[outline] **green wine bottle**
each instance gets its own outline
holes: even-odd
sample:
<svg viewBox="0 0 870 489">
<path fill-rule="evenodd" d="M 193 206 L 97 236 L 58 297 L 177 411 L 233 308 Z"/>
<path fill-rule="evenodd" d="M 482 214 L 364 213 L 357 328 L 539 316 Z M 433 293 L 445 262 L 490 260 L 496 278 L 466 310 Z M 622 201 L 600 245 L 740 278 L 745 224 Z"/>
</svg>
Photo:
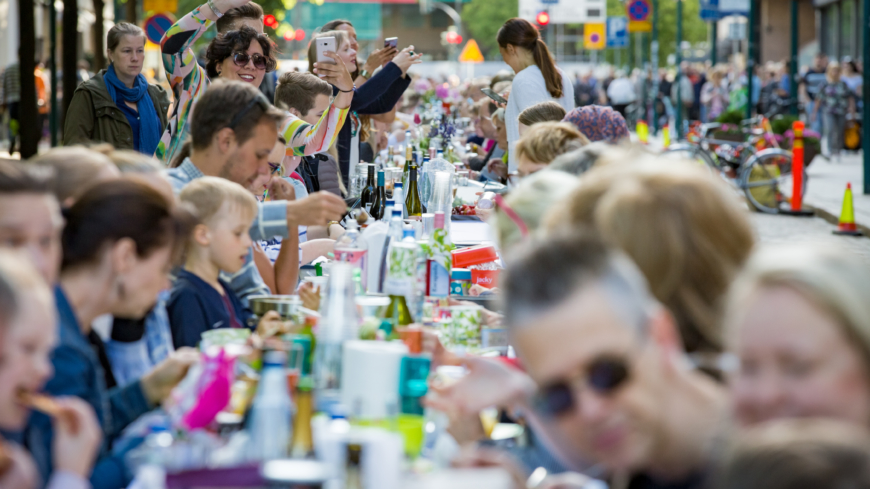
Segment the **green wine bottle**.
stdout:
<svg viewBox="0 0 870 489">
<path fill-rule="evenodd" d="M 410 167 L 409 180 L 407 190 L 407 196 L 405 200 L 405 206 L 408 220 L 409 219 L 421 220 L 423 210 L 420 198 L 417 179 L 417 167 L 415 163 L 412 163 Z"/>
<path fill-rule="evenodd" d="M 377 172 L 377 186 L 374 201 L 372 202 L 370 214 L 375 220 L 379 220 L 383 219 L 386 205 L 385 176 L 385 174 L 383 170 Z"/>
<path fill-rule="evenodd" d="M 385 319 L 389 319 L 393 324 L 393 332 L 395 328 L 401 326 L 405 326 L 413 322 L 412 316 L 409 309 L 404 295 L 398 294 L 400 295 L 389 295 L 390 301 L 388 308 L 385 315 Z"/>
</svg>

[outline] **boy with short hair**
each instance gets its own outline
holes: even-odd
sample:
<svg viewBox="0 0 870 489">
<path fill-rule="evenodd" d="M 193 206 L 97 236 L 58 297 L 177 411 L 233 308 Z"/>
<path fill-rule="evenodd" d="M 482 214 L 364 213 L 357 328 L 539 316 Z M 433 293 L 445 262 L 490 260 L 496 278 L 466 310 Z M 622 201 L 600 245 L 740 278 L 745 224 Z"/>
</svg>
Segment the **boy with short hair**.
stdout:
<svg viewBox="0 0 870 489">
<path fill-rule="evenodd" d="M 175 347 L 197 346 L 203 332 L 218 328 L 247 328 L 249 319 L 253 316 L 226 282 L 220 279 L 220 273 L 235 274 L 243 267 L 252 244 L 248 231 L 257 213 L 257 201 L 251 193 L 240 185 L 222 178 L 205 176 L 195 180 L 185 186 L 179 195 L 180 202 L 189 206 L 199 222 L 196 226 L 186 247 L 185 264 L 178 273 L 167 307 Z"/>
<path fill-rule="evenodd" d="M 332 90 L 331 85 L 315 75 L 305 72 L 288 72 L 281 75 L 275 93 L 275 106 L 287 111 L 307 123 L 316 123 L 328 108 Z M 319 167 L 321 162 L 330 163 L 328 153 L 302 157 L 301 162 L 293 161 L 299 165 L 293 168 L 290 159 L 285 158 L 289 178 L 294 178 L 293 170 L 305 184 L 307 192 L 311 193 L 321 190 L 321 186 L 319 178 Z M 332 162 L 337 176 L 338 165 L 333 159 Z"/>
</svg>

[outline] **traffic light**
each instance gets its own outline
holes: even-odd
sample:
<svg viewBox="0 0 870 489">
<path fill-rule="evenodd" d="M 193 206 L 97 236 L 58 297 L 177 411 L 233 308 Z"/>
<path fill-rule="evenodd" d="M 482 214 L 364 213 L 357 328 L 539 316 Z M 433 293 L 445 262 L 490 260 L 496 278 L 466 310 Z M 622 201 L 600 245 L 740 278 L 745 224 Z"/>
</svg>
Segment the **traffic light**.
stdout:
<svg viewBox="0 0 870 489">
<path fill-rule="evenodd" d="M 278 24 L 277 20 L 275 16 L 271 14 L 269 14 L 264 17 L 264 24 L 267 26 L 272 27 L 277 25 Z"/>
<path fill-rule="evenodd" d="M 550 20 L 550 16 L 549 16 L 548 12 L 544 11 L 537 13 L 536 20 L 537 24 L 541 27 L 545 27 L 549 24 Z"/>
<path fill-rule="evenodd" d="M 462 36 L 458 33 L 455 26 L 451 26 L 447 30 L 442 32 L 441 35 L 442 45 L 452 44 L 455 45 L 461 44 L 463 40 Z"/>
</svg>

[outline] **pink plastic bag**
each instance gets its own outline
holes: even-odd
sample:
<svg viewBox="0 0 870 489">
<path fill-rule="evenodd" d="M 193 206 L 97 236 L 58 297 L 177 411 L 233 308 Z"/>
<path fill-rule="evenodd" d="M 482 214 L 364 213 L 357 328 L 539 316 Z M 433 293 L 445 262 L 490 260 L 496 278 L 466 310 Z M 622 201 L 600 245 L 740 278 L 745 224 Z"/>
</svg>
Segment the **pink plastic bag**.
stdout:
<svg viewBox="0 0 870 489">
<path fill-rule="evenodd" d="M 226 408 L 230 401 L 232 384 L 234 373 L 234 358 L 226 354 L 222 347 L 216 356 L 210 356 L 203 353 L 201 363 L 191 368 L 184 380 L 172 391 L 165 408 L 170 417 L 175 425 L 183 429 L 192 430 L 202 428 L 210 424 L 220 412 Z"/>
</svg>

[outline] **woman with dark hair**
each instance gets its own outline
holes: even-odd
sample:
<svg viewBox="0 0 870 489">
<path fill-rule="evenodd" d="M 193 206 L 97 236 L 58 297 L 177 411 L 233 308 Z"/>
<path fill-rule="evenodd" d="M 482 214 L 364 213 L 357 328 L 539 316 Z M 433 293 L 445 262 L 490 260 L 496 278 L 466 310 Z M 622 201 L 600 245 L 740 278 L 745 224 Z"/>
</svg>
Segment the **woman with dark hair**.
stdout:
<svg viewBox="0 0 870 489">
<path fill-rule="evenodd" d="M 568 76 L 564 75 L 556 65 L 550 52 L 540 35 L 539 31 L 528 21 L 520 18 L 511 18 L 498 30 L 497 39 L 500 52 L 504 60 L 516 73 L 512 83 L 512 87 L 506 109 L 505 117 L 509 150 L 509 172 L 516 171 L 518 164 L 513 148 L 519 137 L 519 114 L 527 108 L 538 103 L 552 100 L 557 102 L 568 112 L 574 109 L 573 87 Z"/>
<path fill-rule="evenodd" d="M 226 11 L 246 5 L 250 0 L 210 0 L 181 19 L 167 31 L 161 42 L 163 64 L 177 102 L 154 156 L 169 164 L 182 147 L 190 132 L 190 116 L 193 106 L 206 90 L 211 80 L 216 77 L 244 82 L 259 87 L 267 72 L 275 70 L 275 47 L 268 36 L 246 26 L 219 34 L 212 40 L 207 49 L 207 64 L 204 69 L 196 61 L 192 46 Z M 353 81 L 343 63 L 329 64 L 324 63 L 316 67 L 317 73 L 337 89 L 335 99 L 316 125 L 310 125 L 289 114 L 278 130 L 284 135 L 288 151 L 297 156 L 316 154 L 329 148 L 344 121 L 353 96 Z M 335 59 L 336 53 L 326 53 Z"/>
<path fill-rule="evenodd" d="M 118 149 L 131 149 L 150 155 L 154 153 L 166 123 L 171 100 L 164 88 L 155 84 L 149 84 L 141 73 L 144 60 L 145 32 L 137 26 L 121 21 L 110 29 L 107 36 L 107 55 L 110 65 L 95 76 L 79 85 L 73 96 L 64 125 L 63 142 L 65 146 L 95 142 L 106 142 Z"/>
<path fill-rule="evenodd" d="M 414 54 L 412 45 L 401 51 L 364 85 L 355 89 L 357 95 L 350 104 L 351 122 L 342 127 L 338 135 L 337 148 L 339 165 L 345 188 L 349 188 L 350 173 L 361 158 L 360 145 L 367 137 L 369 120 L 365 115 L 384 114 L 392 111 L 412 81 L 407 74 L 409 67 L 420 62 L 421 54 Z M 313 61 L 316 57 L 314 39 L 325 37 L 336 37 L 337 55 L 349 71 L 357 71 L 357 61 L 353 38 L 344 30 L 325 31 L 315 36 L 309 46 L 308 57 L 310 70 L 314 68 Z"/>
<path fill-rule="evenodd" d="M 66 224 L 62 236 L 63 255 L 59 282 L 55 288 L 59 340 L 51 356 L 54 375 L 45 386 L 45 393 L 54 396 L 75 396 L 87 401 L 96 413 L 103 429 L 104 443 L 90 478 L 94 488 L 123 488 L 128 484 L 123 455 L 112 443 L 126 426 L 162 401 L 198 358 L 195 350 L 179 349 L 140 379 L 123 386 L 114 386 L 107 383 L 112 377 L 106 374 L 108 367 L 99 337 L 92 329 L 94 319 L 104 314 L 132 318 L 142 317 L 151 309 L 161 291 L 169 287 L 169 272 L 189 234 L 191 218 L 156 190 L 143 183 L 122 179 L 96 185 L 79 198 L 65 214 Z M 25 443 L 33 455 L 42 476 L 46 481 L 53 465 L 50 453 L 54 436 L 51 419 L 43 414 L 33 414 L 25 431 Z"/>
</svg>

